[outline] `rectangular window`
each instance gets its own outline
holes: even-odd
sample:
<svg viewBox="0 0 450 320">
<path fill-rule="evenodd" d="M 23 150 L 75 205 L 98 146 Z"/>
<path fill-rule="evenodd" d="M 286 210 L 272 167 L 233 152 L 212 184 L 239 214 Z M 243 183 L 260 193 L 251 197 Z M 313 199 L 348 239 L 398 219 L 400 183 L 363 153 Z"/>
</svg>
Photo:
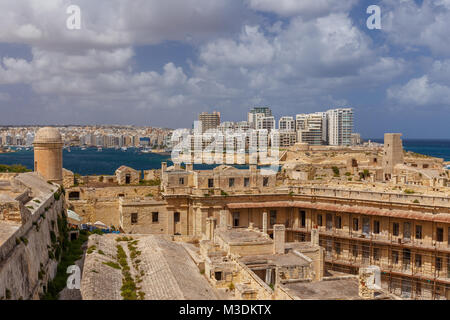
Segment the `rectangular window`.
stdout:
<svg viewBox="0 0 450 320">
<path fill-rule="evenodd" d="M 411 223 L 409 222 L 404 222 L 403 227 L 403 238 L 406 240 L 410 240 L 411 236 Z"/>
<path fill-rule="evenodd" d="M 415 231 L 416 237 L 415 235 L 416 239 L 422 239 L 422 226 L 420 225 L 416 225 L 416 233 Z"/>
<path fill-rule="evenodd" d="M 248 182 L 250 182 L 248 177 L 245 177 L 244 180 L 244 187 L 249 187 L 250 183 Z"/>
<path fill-rule="evenodd" d="M 182 177 L 183 178 L 179 178 L 179 183 L 180 185 L 184 185 L 184 178 Z"/>
<path fill-rule="evenodd" d="M 370 219 L 366 217 L 363 217 L 362 220 L 362 230 L 363 234 L 367 236 L 370 235 Z"/>
<path fill-rule="evenodd" d="M 131 213 L 131 224 L 137 224 L 138 222 L 138 213 Z"/>
<path fill-rule="evenodd" d="M 380 232 L 380 222 L 378 220 L 374 220 L 373 229 L 374 227 L 373 232 L 375 234 L 379 234 Z"/>
<path fill-rule="evenodd" d="M 234 227 L 238 227 L 240 225 L 239 221 L 240 217 L 240 213 L 238 212 L 234 212 L 233 215 L 233 225 Z"/>
<path fill-rule="evenodd" d="M 319 214 L 317 216 L 317 224 L 318 226 L 322 226 L 322 216 L 323 215 Z"/>
<path fill-rule="evenodd" d="M 332 230 L 333 221 L 332 219 L 332 215 L 330 214 L 326 214 L 326 230 Z"/>
<path fill-rule="evenodd" d="M 229 178 L 229 187 L 233 187 L 235 182 L 235 179 L 233 178 Z"/>
<path fill-rule="evenodd" d="M 335 219 L 336 229 L 341 229 L 342 227 L 342 217 L 340 216 L 336 216 Z"/>
<path fill-rule="evenodd" d="M 306 212 L 302 210 L 301 212 L 300 210 L 300 225 L 301 227 L 305 227 L 306 225 Z"/>
<path fill-rule="evenodd" d="M 152 212 L 152 221 L 153 223 L 157 223 L 159 220 L 159 213 L 157 212 Z"/>
<path fill-rule="evenodd" d="M 415 254 L 415 267 L 417 268 L 421 268 L 422 264 L 422 256 L 419 254 Z"/>
<path fill-rule="evenodd" d="M 179 212 L 175 212 L 174 215 L 174 222 L 176 223 L 180 222 L 180 214 Z"/>
<path fill-rule="evenodd" d="M 436 231 L 436 240 L 439 242 L 443 242 L 443 228 L 437 228 Z"/>
<path fill-rule="evenodd" d="M 208 179 L 208 188 L 213 188 L 214 186 L 214 179 L 210 179 L 212 178 Z"/>
<path fill-rule="evenodd" d="M 450 226 L 448 229 L 448 241 L 447 246 L 450 247 Z M 449 276 L 450 278 L 450 273 Z"/>
<path fill-rule="evenodd" d="M 397 264 L 399 263 L 399 252 L 397 251 L 392 251 L 392 255 L 391 260 L 392 258 L 392 264 L 396 265 Z"/>
<path fill-rule="evenodd" d="M 436 259 L 435 266 L 437 271 L 441 271 L 442 269 L 442 258 L 440 257 L 436 257 Z"/>
<path fill-rule="evenodd" d="M 380 249 L 375 247 L 374 249 L 373 247 L 373 260 L 375 261 L 379 261 L 380 259 Z"/>
<path fill-rule="evenodd" d="M 266 187 L 268 186 L 269 182 L 269 178 L 267 177 L 263 177 L 263 186 Z"/>
<path fill-rule="evenodd" d="M 277 218 L 277 214 L 276 210 L 271 210 L 270 213 L 270 224 L 272 227 L 275 223 L 276 224 L 277 219 L 275 218 Z"/>
<path fill-rule="evenodd" d="M 358 231 L 359 229 L 359 219 L 357 218 L 353 218 L 353 231 Z"/>
<path fill-rule="evenodd" d="M 357 244 L 353 244 L 352 247 L 352 251 L 353 257 L 356 257 L 354 258 L 358 257 L 358 248 Z"/>
<path fill-rule="evenodd" d="M 393 235 L 395 236 L 399 236 L 399 223 L 393 223 Z"/>
<path fill-rule="evenodd" d="M 338 242 L 336 242 L 335 245 L 335 251 L 338 256 L 341 252 L 341 244 Z"/>
</svg>

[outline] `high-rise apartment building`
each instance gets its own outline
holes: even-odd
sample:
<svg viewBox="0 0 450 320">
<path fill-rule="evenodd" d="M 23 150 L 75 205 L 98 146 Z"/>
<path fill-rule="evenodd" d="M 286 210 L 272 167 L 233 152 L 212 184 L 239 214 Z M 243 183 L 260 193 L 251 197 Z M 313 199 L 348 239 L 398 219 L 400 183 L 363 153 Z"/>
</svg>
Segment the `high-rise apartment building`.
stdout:
<svg viewBox="0 0 450 320">
<path fill-rule="evenodd" d="M 322 145 L 326 143 L 327 121 L 326 113 L 322 112 L 317 112 L 310 114 L 297 114 L 296 119 L 297 141 L 307 143 L 311 145 Z"/>
<path fill-rule="evenodd" d="M 264 117 L 270 117 L 272 116 L 272 112 L 270 108 L 268 107 L 253 107 L 248 114 L 248 122 L 250 125 L 250 127 L 256 129 L 257 127 L 258 120 Z"/>
<path fill-rule="evenodd" d="M 328 138 L 328 144 L 337 146 L 341 145 L 345 145 L 347 146 L 351 145 L 351 136 L 353 132 L 353 108 L 339 108 L 326 111 L 327 116 Z"/>
<path fill-rule="evenodd" d="M 295 122 L 293 117 L 291 116 L 283 116 L 285 117 L 281 117 L 279 121 L 279 127 L 278 125 L 279 130 L 291 131 L 295 131 Z"/>
<path fill-rule="evenodd" d="M 261 129 L 265 129 L 269 132 L 274 129 L 275 129 L 275 118 L 272 116 L 264 116 L 266 117 L 262 117 L 257 120 L 256 129 L 261 130 Z"/>
<path fill-rule="evenodd" d="M 216 129 L 220 124 L 220 112 L 215 111 L 211 113 L 203 112 L 201 113 L 198 118 L 202 125 L 202 131 L 203 133 L 209 130 L 210 129 Z"/>
</svg>

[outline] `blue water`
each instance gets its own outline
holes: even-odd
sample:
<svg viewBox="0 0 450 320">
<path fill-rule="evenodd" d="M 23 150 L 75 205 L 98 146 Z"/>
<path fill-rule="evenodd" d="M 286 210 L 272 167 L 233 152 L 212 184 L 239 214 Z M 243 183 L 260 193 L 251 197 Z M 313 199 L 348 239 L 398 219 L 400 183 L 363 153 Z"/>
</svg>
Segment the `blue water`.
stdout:
<svg viewBox="0 0 450 320">
<path fill-rule="evenodd" d="M 140 153 L 136 148 L 130 148 L 126 151 L 111 149 L 104 149 L 100 152 L 95 148 L 87 148 L 86 150 L 76 147 L 72 147 L 70 152 L 64 148 L 63 153 L 63 167 L 75 173 L 83 175 L 113 175 L 116 169 L 123 165 L 131 167 L 138 170 L 161 169 L 161 162 L 166 161 L 169 167 L 172 163 L 170 155 L 161 155 L 153 153 Z M 13 164 L 21 164 L 32 170 L 34 166 L 34 154 L 32 149 L 28 150 L 23 149 L 12 153 L 6 153 L 0 154 L 0 164 L 12 165 Z M 198 170 L 211 169 L 218 165 L 211 165 L 197 164 L 193 167 Z M 235 167 L 242 168 L 248 168 L 248 166 L 242 165 Z"/>
<path fill-rule="evenodd" d="M 89 148 L 85 150 L 72 147 L 70 152 L 63 150 L 63 167 L 73 172 L 83 175 L 101 174 L 108 175 L 114 174 L 115 170 L 122 165 L 126 165 L 136 169 L 136 170 L 161 169 L 161 162 L 166 161 L 171 165 L 170 156 L 162 155 L 151 153 L 138 153 L 136 149 L 131 148 L 126 151 L 111 149 L 104 149 L 100 152 L 95 148 Z M 20 164 L 25 165 L 28 169 L 33 169 L 34 154 L 32 149 L 26 151 L 25 149 L 12 153 L 0 154 L 0 164 Z"/>
<path fill-rule="evenodd" d="M 450 140 L 433 140 L 411 139 L 404 139 L 403 142 L 403 146 L 405 150 L 414 152 L 435 157 L 442 158 L 446 161 L 450 161 Z M 383 139 L 373 139 L 372 141 L 376 142 L 383 143 Z"/>
<path fill-rule="evenodd" d="M 71 148 L 71 152 L 63 151 L 63 167 L 78 174 L 85 175 L 99 174 L 109 175 L 114 174 L 115 170 L 122 165 L 129 166 L 137 170 L 161 169 L 161 162 L 166 161 L 171 166 L 170 155 L 161 155 L 152 153 L 142 154 L 135 149 L 131 148 L 126 151 L 111 149 L 104 149 L 99 153 L 96 148 L 89 148 L 85 150 L 78 148 Z M 432 156 L 442 158 L 446 161 L 450 161 L 450 140 L 403 140 L 403 145 L 405 150 Z M 33 169 L 33 149 L 26 151 L 25 149 L 12 153 L 0 154 L 0 164 L 5 164 L 9 165 L 16 164 L 20 164 L 24 165 L 30 169 Z M 206 169 L 214 167 L 209 165 L 195 165 L 195 169 Z M 371 141 L 383 143 L 383 140 L 374 139 Z M 247 168 L 247 166 L 237 166 L 241 168 Z"/>
</svg>

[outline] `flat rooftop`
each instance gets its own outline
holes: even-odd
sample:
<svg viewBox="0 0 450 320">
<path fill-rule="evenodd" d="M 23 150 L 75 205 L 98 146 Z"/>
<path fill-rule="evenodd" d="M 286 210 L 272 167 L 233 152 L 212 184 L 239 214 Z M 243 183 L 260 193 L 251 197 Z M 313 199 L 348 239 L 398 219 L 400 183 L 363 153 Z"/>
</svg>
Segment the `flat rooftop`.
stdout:
<svg viewBox="0 0 450 320">
<path fill-rule="evenodd" d="M 289 289 L 290 293 L 302 299 L 309 300 L 351 300 L 360 299 L 358 288 L 358 278 L 352 278 L 350 279 L 328 280 L 313 282 L 300 282 L 283 284 L 284 287 Z"/>
<path fill-rule="evenodd" d="M 246 228 L 230 228 L 232 229 L 221 230 L 216 232 L 221 236 L 221 238 L 225 241 L 229 243 L 253 243 L 266 242 L 273 243 L 273 240 L 263 233 L 258 231 L 251 230 Z"/>
<path fill-rule="evenodd" d="M 241 258 L 239 260 L 250 267 L 255 267 L 259 265 L 265 265 L 270 264 L 268 265 L 285 266 L 306 266 L 310 263 L 305 259 L 293 253 L 286 253 L 288 254 L 272 255 L 258 255 L 246 256 Z"/>
</svg>

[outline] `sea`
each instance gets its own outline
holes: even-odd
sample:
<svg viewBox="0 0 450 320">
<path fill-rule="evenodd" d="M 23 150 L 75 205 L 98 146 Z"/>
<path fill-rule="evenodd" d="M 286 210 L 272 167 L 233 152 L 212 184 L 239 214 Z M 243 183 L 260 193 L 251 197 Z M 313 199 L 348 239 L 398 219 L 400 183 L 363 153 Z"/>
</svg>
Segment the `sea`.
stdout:
<svg viewBox="0 0 450 320">
<path fill-rule="evenodd" d="M 125 151 L 120 149 L 104 149 L 98 152 L 97 148 L 87 148 L 84 150 L 78 147 L 71 147 L 70 153 L 67 148 L 63 150 L 63 167 L 75 173 L 82 175 L 113 175 L 116 169 L 123 165 L 131 167 L 137 170 L 161 169 L 161 162 L 166 161 L 169 166 L 173 164 L 170 160 L 170 155 L 165 155 L 154 153 L 141 153 L 137 148 L 129 148 Z M 444 158 L 445 161 L 450 161 L 450 140 L 418 140 L 406 139 L 402 141 L 405 150 L 427 155 L 440 158 Z M 33 169 L 33 149 L 28 150 L 22 149 L 12 153 L 6 153 L 0 154 L 0 164 L 20 164 L 25 166 L 30 169 Z M 194 165 L 194 168 L 199 170 L 212 168 L 214 166 L 206 165 Z M 373 139 L 370 141 L 383 143 L 383 139 Z M 245 169 L 248 166 L 238 166 Z"/>
</svg>

